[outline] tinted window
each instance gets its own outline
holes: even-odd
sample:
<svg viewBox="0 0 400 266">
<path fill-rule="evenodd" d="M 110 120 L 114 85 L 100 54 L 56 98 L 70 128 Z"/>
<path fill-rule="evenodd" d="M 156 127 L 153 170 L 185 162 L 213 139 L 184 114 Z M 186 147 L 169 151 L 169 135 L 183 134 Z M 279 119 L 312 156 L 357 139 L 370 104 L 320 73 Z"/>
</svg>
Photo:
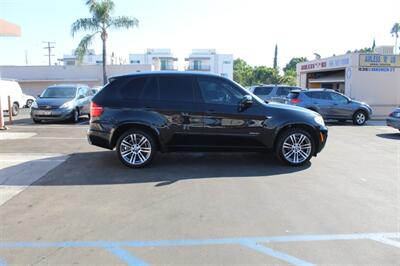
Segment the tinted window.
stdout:
<svg viewBox="0 0 400 266">
<path fill-rule="evenodd" d="M 194 99 L 193 94 L 193 78 L 190 76 L 160 76 L 158 79 L 160 91 L 160 99 L 165 101 L 188 102 L 193 102 Z"/>
<path fill-rule="evenodd" d="M 244 93 L 242 92 L 232 84 L 219 79 L 211 78 L 207 78 L 199 77 L 198 82 L 203 99 L 205 103 L 216 104 L 220 104 L 237 105 L 243 97 Z"/>
<path fill-rule="evenodd" d="M 157 82 L 158 81 L 154 78 L 150 78 L 150 79 L 147 84 L 142 93 L 140 98 L 146 100 L 158 100 L 159 98 L 159 92 Z"/>
<path fill-rule="evenodd" d="M 273 88 L 274 87 L 257 87 L 255 88 L 253 93 L 257 95 L 268 95 L 272 92 Z"/>
<path fill-rule="evenodd" d="M 291 88 L 289 87 L 278 87 L 278 89 L 276 95 L 279 96 L 285 96 L 289 94 L 291 90 Z"/>
<path fill-rule="evenodd" d="M 147 77 L 137 77 L 139 78 L 134 78 L 127 81 L 122 87 L 120 91 L 122 98 L 127 99 L 138 99 L 141 94 L 143 89 L 147 83 L 148 79 Z"/>
</svg>

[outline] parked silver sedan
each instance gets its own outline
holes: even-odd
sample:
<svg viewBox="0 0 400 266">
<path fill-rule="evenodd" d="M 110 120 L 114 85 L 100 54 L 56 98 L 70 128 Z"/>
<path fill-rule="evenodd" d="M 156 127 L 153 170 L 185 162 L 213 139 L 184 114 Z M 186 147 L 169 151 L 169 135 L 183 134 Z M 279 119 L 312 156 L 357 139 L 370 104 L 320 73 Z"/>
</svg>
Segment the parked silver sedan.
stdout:
<svg viewBox="0 0 400 266">
<path fill-rule="evenodd" d="M 400 130 L 400 108 L 398 108 L 393 111 L 393 112 L 388 115 L 390 116 L 386 119 L 387 123 L 387 126 L 395 128 Z"/>
</svg>

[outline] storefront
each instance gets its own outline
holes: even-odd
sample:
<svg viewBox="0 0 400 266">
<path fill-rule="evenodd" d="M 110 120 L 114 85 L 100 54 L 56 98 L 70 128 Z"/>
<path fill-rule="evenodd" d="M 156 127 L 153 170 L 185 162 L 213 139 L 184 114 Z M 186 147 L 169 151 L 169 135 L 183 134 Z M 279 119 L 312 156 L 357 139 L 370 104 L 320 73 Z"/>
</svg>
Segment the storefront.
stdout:
<svg viewBox="0 0 400 266">
<path fill-rule="evenodd" d="M 400 55 L 386 54 L 364 54 L 352 53 L 349 54 L 301 63 L 297 64 L 297 82 L 299 86 L 312 89 L 315 88 L 324 88 L 333 89 L 342 93 L 356 100 L 367 102 L 373 109 L 375 117 L 383 117 L 390 113 L 391 110 L 400 105 Z"/>
</svg>

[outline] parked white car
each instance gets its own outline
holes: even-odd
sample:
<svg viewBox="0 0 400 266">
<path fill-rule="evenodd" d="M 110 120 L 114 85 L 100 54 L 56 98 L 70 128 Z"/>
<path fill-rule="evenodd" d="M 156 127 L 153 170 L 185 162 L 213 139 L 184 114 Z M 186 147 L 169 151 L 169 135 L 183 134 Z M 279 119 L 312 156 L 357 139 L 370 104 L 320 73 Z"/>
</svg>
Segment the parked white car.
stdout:
<svg viewBox="0 0 400 266">
<path fill-rule="evenodd" d="M 12 97 L 11 98 L 12 110 L 12 115 L 15 116 L 19 113 L 19 109 L 25 106 L 26 102 L 24 101 L 24 97 L 22 91 L 22 90 L 18 82 L 10 80 L 0 80 L 0 90 L 1 104 L 3 111 L 7 111 L 8 109 L 8 96 Z"/>
<path fill-rule="evenodd" d="M 23 92 L 23 102 L 24 104 L 25 102 L 24 107 L 30 108 L 33 102 L 36 100 L 35 97 L 31 96 L 32 95 L 24 94 Z"/>
</svg>

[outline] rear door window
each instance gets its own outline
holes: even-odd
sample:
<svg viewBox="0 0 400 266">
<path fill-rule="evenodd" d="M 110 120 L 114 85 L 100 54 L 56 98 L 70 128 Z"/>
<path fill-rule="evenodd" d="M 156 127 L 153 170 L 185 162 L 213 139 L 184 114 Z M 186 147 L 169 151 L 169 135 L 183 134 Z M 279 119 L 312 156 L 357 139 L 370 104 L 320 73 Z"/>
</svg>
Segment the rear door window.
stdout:
<svg viewBox="0 0 400 266">
<path fill-rule="evenodd" d="M 164 101 L 183 102 L 194 102 L 193 87 L 193 78 L 190 76 L 159 76 L 158 80 L 160 91 L 160 100 Z"/>
<path fill-rule="evenodd" d="M 274 87 L 257 87 L 255 88 L 253 93 L 257 95 L 268 95 L 272 92 L 273 88 Z"/>
<path fill-rule="evenodd" d="M 232 84 L 225 81 L 214 78 L 204 77 L 198 77 L 198 83 L 202 97 L 205 103 L 212 104 L 236 105 L 240 102 L 244 95 L 241 91 Z"/>
</svg>

